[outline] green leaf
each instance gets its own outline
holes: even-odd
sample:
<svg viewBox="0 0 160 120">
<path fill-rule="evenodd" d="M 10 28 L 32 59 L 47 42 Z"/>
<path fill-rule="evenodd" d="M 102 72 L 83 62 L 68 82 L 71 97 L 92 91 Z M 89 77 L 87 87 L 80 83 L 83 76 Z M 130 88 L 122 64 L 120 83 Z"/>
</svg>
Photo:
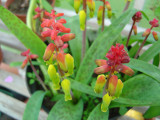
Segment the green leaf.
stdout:
<svg viewBox="0 0 160 120">
<path fill-rule="evenodd" d="M 30 98 L 28 102 L 27 103 L 24 113 L 23 118 L 23 120 L 38 120 L 38 117 L 39 113 L 42 103 L 43 100 L 45 95 L 46 95 L 47 92 L 41 91 L 36 91 Z"/>
<path fill-rule="evenodd" d="M 143 116 L 145 117 L 143 118 L 150 119 L 154 117 L 156 117 L 160 115 L 160 106 L 153 106 L 151 107 L 147 110 Z"/>
<path fill-rule="evenodd" d="M 47 10 L 48 12 L 52 12 L 50 11 L 54 8 L 45 0 L 42 0 L 42 4 L 45 10 Z M 40 1 L 38 0 L 37 0 L 38 2 Z"/>
<path fill-rule="evenodd" d="M 160 20 L 160 13 L 159 15 L 160 11 L 160 7 L 156 7 L 158 8 L 155 8 L 154 13 L 156 17 Z"/>
<path fill-rule="evenodd" d="M 155 79 L 153 80 L 155 80 L 160 83 L 160 69 L 157 67 L 153 65 L 140 60 L 132 59 L 131 60 L 128 64 L 125 64 L 135 70 L 139 71 L 145 74 L 146 74 L 151 77 Z"/>
<path fill-rule="evenodd" d="M 31 85 L 36 82 L 35 81 L 34 79 L 30 79 L 29 82 L 30 86 Z"/>
<path fill-rule="evenodd" d="M 109 116 L 109 110 L 106 112 L 102 112 L 101 110 L 101 106 L 99 103 L 93 110 L 90 114 L 87 120 L 108 120 Z"/>
<path fill-rule="evenodd" d="M 142 74 L 140 75 L 138 75 L 130 79 L 125 82 L 124 81 L 124 86 L 123 91 L 119 99 L 115 99 L 113 103 L 112 103 L 110 107 L 115 107 L 124 106 L 128 107 L 135 106 L 155 106 L 160 105 L 160 95 L 159 97 L 160 89 L 160 84 L 158 82 L 154 81 L 154 79 L 146 75 Z M 117 102 L 119 103 L 114 103 Z"/>
<path fill-rule="evenodd" d="M 132 59 L 134 57 L 139 47 L 139 42 L 137 42 L 129 51 L 129 55 Z"/>
<path fill-rule="evenodd" d="M 47 120 L 54 120 L 52 119 L 57 120 L 81 120 L 83 109 L 83 103 L 81 99 L 77 104 L 73 104 L 72 101 L 64 101 L 64 97 L 63 99 L 59 100 L 53 107 L 49 113 Z"/>
<path fill-rule="evenodd" d="M 146 20 L 149 21 L 149 17 L 147 15 L 144 11 L 140 11 Z"/>
<path fill-rule="evenodd" d="M 149 61 L 155 56 L 159 53 L 160 53 L 160 47 L 159 49 L 160 43 L 158 40 L 157 42 L 156 42 L 148 49 L 139 57 L 139 60 L 142 60 L 148 62 Z"/>
<path fill-rule="evenodd" d="M 39 57 L 38 59 L 43 63 L 44 63 L 43 60 L 43 56 L 46 46 L 38 36 L 27 27 L 24 23 L 8 10 L 2 6 L 0 6 L 0 10 L 1 12 L 0 17 L 1 19 L 12 33 L 22 42 L 25 46 L 26 47 L 31 50 L 31 52 L 38 55 Z"/>
<path fill-rule="evenodd" d="M 153 60 L 153 65 L 157 66 L 158 68 L 159 64 L 159 56 L 160 58 L 159 54 L 155 56 Z"/>
<path fill-rule="evenodd" d="M 101 33 L 93 43 L 87 52 L 81 64 L 76 77 L 76 80 L 81 82 L 84 83 L 88 83 L 91 76 L 92 76 L 95 66 L 96 68 L 95 60 L 97 59 L 104 58 L 105 55 L 110 48 L 111 46 L 116 40 L 119 36 L 124 27 L 128 22 L 135 12 L 135 10 L 130 10 L 126 12 L 112 23 L 112 25 L 111 25 L 102 32 Z"/>
<path fill-rule="evenodd" d="M 119 111 L 120 115 L 123 115 L 129 110 L 125 107 L 120 107 Z"/>
</svg>

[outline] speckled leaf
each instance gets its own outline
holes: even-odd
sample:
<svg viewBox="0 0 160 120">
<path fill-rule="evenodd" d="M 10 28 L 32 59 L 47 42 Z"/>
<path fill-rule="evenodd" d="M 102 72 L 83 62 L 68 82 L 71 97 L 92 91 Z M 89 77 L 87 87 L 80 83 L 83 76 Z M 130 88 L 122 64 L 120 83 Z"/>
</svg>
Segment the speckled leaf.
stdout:
<svg viewBox="0 0 160 120">
<path fill-rule="evenodd" d="M 101 109 L 101 104 L 98 104 L 93 110 L 90 114 L 87 120 L 108 120 L 109 114 L 109 110 L 106 112 L 102 112 Z"/>
<path fill-rule="evenodd" d="M 83 103 L 81 99 L 77 104 L 73 104 L 72 101 L 64 101 L 64 98 L 60 100 L 54 105 L 49 114 L 47 120 L 54 120 L 52 119 L 57 120 L 81 120 L 83 109 Z"/>
<path fill-rule="evenodd" d="M 28 102 L 27 103 L 24 113 L 23 118 L 23 120 L 38 120 L 38 117 L 41 106 L 45 95 L 46 95 L 46 92 L 42 91 L 36 91 L 30 98 Z"/>
<path fill-rule="evenodd" d="M 157 67 L 151 64 L 145 62 L 141 60 L 131 59 L 131 61 L 127 64 L 125 64 L 135 70 L 139 71 L 145 74 L 146 74 L 151 77 L 155 79 L 152 80 L 155 80 L 160 83 L 160 69 Z"/>
<path fill-rule="evenodd" d="M 146 75 L 142 74 L 140 75 L 138 75 L 130 79 L 125 82 L 124 81 L 124 86 L 123 91 L 119 99 L 115 99 L 113 103 L 112 102 L 110 107 L 127 106 L 155 106 L 160 105 L 160 94 L 159 96 L 160 90 L 160 84 L 157 82 L 152 78 Z M 114 103 L 117 102 L 119 103 Z"/>
<path fill-rule="evenodd" d="M 112 44 L 116 41 L 124 27 L 128 22 L 131 18 L 135 12 L 135 10 L 130 10 L 128 11 L 127 11 L 110 25 L 109 27 L 104 30 L 104 32 L 101 32 L 97 38 L 93 43 L 92 45 L 87 52 L 81 64 L 76 77 L 76 80 L 84 83 L 88 83 L 89 80 L 93 73 L 95 66 L 96 68 L 95 59 L 100 59 L 104 58 L 105 55 L 110 48 Z"/>
<path fill-rule="evenodd" d="M 24 46 L 31 50 L 31 52 L 38 55 L 39 57 L 39 59 L 42 63 L 43 61 L 43 56 L 46 46 L 38 36 L 31 30 L 19 19 L 8 10 L 2 6 L 0 4 L 0 18 L 5 24 L 12 33 L 24 44 Z"/>
</svg>

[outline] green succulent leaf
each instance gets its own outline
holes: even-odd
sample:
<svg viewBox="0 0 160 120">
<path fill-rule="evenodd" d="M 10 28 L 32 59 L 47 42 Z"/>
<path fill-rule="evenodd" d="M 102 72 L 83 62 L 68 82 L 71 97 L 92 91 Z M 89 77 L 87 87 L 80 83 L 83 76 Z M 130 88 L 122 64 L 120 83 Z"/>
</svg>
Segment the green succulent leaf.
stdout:
<svg viewBox="0 0 160 120">
<path fill-rule="evenodd" d="M 81 99 L 77 104 L 73 104 L 72 101 L 64 101 L 64 97 L 63 99 L 59 100 L 53 107 L 49 113 L 47 120 L 54 120 L 52 119 L 57 120 L 81 120 L 83 109 L 83 103 Z"/>
<path fill-rule="evenodd" d="M 27 103 L 23 116 L 23 120 L 38 120 L 38 117 L 41 106 L 44 98 L 47 92 L 41 91 L 36 91 L 30 98 L 28 102 Z"/>
<path fill-rule="evenodd" d="M 156 117 L 160 115 L 160 106 L 153 106 L 151 107 L 147 110 L 143 116 L 145 117 L 143 118 L 150 119 L 154 117 Z"/>
<path fill-rule="evenodd" d="M 109 116 L 109 110 L 106 112 L 102 112 L 101 109 L 101 104 L 98 104 L 92 111 L 89 116 L 87 120 L 108 120 Z"/>
</svg>

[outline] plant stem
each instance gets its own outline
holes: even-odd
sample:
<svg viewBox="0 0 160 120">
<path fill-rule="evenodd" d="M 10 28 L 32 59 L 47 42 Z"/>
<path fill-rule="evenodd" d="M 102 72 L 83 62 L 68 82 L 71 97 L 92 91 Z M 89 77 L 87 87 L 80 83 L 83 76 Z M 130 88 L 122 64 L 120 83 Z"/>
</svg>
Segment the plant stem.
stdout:
<svg viewBox="0 0 160 120">
<path fill-rule="evenodd" d="M 135 26 L 135 22 L 134 20 L 130 31 L 128 37 L 126 44 L 126 47 L 128 47 L 129 40 L 131 36 L 133 29 L 134 24 Z"/>
<path fill-rule="evenodd" d="M 54 9 L 55 5 L 56 0 L 53 0 L 52 5 L 51 5 Z"/>
<path fill-rule="evenodd" d="M 45 91 L 49 90 L 47 88 L 38 74 L 36 70 L 31 61 L 32 60 L 29 60 L 31 67 L 37 78 L 40 83 Z"/>
<path fill-rule="evenodd" d="M 137 52 L 134 58 L 137 59 L 138 56 L 145 43 L 147 39 L 150 34 L 148 34 L 145 38 Z M 151 27 L 150 29 L 151 31 L 153 27 Z"/>
<path fill-rule="evenodd" d="M 105 1 L 103 1 L 103 8 L 102 21 L 102 29 L 101 29 L 103 33 L 104 28 L 104 24 L 105 16 Z"/>
<path fill-rule="evenodd" d="M 82 46 L 81 57 L 81 61 L 82 61 L 85 55 L 86 49 L 86 21 L 87 17 L 86 16 L 85 23 L 85 29 L 82 34 Z M 83 0 L 83 9 L 87 15 L 86 3 L 86 0 Z"/>
<path fill-rule="evenodd" d="M 141 45 L 136 54 L 134 58 L 137 59 L 138 56 L 141 50 L 145 43 L 147 39 L 150 34 L 148 35 L 147 35 Z"/>
<path fill-rule="evenodd" d="M 124 13 L 128 8 L 129 6 L 131 1 L 126 0 L 128 1 L 127 2 L 123 11 Z"/>
</svg>

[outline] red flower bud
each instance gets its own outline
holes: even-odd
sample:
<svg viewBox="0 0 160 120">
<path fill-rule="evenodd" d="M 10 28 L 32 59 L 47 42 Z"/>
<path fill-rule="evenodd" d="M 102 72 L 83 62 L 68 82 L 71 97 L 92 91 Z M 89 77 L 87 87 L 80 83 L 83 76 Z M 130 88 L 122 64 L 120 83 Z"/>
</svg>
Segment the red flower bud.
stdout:
<svg viewBox="0 0 160 120">
<path fill-rule="evenodd" d="M 67 23 L 65 19 L 63 18 L 62 18 L 58 20 L 58 22 L 63 24 Z"/>
<path fill-rule="evenodd" d="M 122 65 L 122 69 L 119 71 L 129 76 L 133 76 L 134 75 L 134 71 L 129 67 L 124 65 Z"/>
<path fill-rule="evenodd" d="M 30 57 L 32 59 L 37 59 L 38 57 L 39 56 L 35 54 L 31 54 Z"/>
<path fill-rule="evenodd" d="M 28 50 L 21 53 L 22 56 L 26 56 L 30 53 L 30 49 L 28 49 Z"/>
<path fill-rule="evenodd" d="M 25 59 L 22 64 L 21 66 L 22 70 L 27 64 L 28 63 L 28 59 Z"/>
<path fill-rule="evenodd" d="M 135 24 L 133 27 L 134 34 L 137 35 L 137 26 Z"/>
<path fill-rule="evenodd" d="M 109 1 L 106 1 L 105 3 L 107 10 L 111 11 L 111 7 Z"/>
<path fill-rule="evenodd" d="M 155 40 L 157 41 L 158 39 L 158 34 L 154 31 L 153 30 L 152 34 Z"/>
<path fill-rule="evenodd" d="M 66 34 L 61 37 L 62 41 L 65 42 L 69 41 L 75 38 L 75 34 L 71 33 L 70 34 Z"/>
<path fill-rule="evenodd" d="M 64 13 L 58 13 L 57 12 L 56 17 L 59 17 L 64 16 Z"/>
<path fill-rule="evenodd" d="M 64 49 L 68 48 L 68 44 L 66 42 L 64 45 L 63 43 L 62 49 Z"/>
<path fill-rule="evenodd" d="M 51 40 L 56 40 L 57 36 L 59 32 L 58 31 L 54 29 L 53 31 L 52 29 L 51 36 Z"/>
<path fill-rule="evenodd" d="M 44 28 L 42 33 L 41 34 L 42 37 L 47 37 L 51 36 L 51 32 L 52 30 L 48 28 Z"/>
<path fill-rule="evenodd" d="M 56 25 L 59 30 L 60 31 L 66 33 L 70 33 L 70 28 L 67 28 L 63 26 L 64 25 L 58 22 Z"/>
<path fill-rule="evenodd" d="M 43 19 L 43 21 L 41 25 L 42 28 L 46 27 L 50 27 L 54 22 L 54 20 L 53 19 L 49 20 L 51 19 Z"/>
<path fill-rule="evenodd" d="M 146 31 L 141 35 L 144 37 L 145 37 L 150 34 L 151 30 L 152 29 L 146 29 Z"/>
<path fill-rule="evenodd" d="M 46 61 L 48 61 L 52 55 L 54 51 L 55 47 L 56 46 L 52 43 L 50 43 L 47 47 L 44 54 L 43 59 Z"/>
<path fill-rule="evenodd" d="M 159 25 L 158 21 L 159 23 L 159 21 L 154 18 L 153 20 L 148 23 L 151 25 L 153 26 L 151 27 L 158 27 Z"/>
<path fill-rule="evenodd" d="M 63 41 L 62 41 L 60 36 L 59 36 L 55 39 L 57 40 L 54 40 L 56 46 L 59 48 L 63 46 Z"/>
<path fill-rule="evenodd" d="M 142 19 L 142 13 L 139 11 L 137 12 L 136 13 L 132 18 L 133 21 L 138 22 Z"/>
</svg>

